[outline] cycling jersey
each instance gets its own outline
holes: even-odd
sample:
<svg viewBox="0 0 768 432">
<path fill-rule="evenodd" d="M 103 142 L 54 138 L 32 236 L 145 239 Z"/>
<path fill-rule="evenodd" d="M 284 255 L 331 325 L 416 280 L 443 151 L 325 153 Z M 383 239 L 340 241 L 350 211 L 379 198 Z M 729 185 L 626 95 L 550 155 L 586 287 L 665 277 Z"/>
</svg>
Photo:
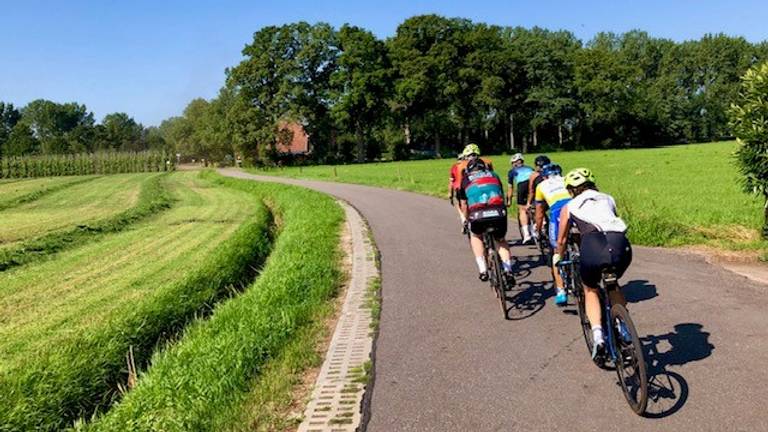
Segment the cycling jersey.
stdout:
<svg viewBox="0 0 768 432">
<path fill-rule="evenodd" d="M 535 198 L 536 202 L 546 202 L 549 208 L 550 217 L 549 224 L 549 238 L 550 244 L 554 249 L 557 245 L 557 237 L 559 233 L 559 228 L 560 216 L 562 208 L 569 202 L 571 198 L 565 187 L 564 179 L 560 176 L 554 176 L 544 180 L 536 187 Z"/>
<path fill-rule="evenodd" d="M 467 200 L 467 208 L 470 213 L 482 210 L 500 208 L 505 208 L 502 183 L 498 176 L 492 171 L 476 171 L 465 175 L 462 181 L 462 198 Z"/>
<path fill-rule="evenodd" d="M 467 160 L 463 160 L 454 164 L 451 169 L 451 184 L 454 189 L 459 189 L 462 187 L 463 177 L 469 161 Z M 481 158 L 485 163 L 489 170 L 493 171 L 493 166 L 491 161 L 485 158 Z"/>
<path fill-rule="evenodd" d="M 580 233 L 585 234 L 597 231 L 602 232 L 617 232 L 622 233 L 626 232 L 627 227 L 623 220 L 617 216 L 615 202 L 611 196 L 591 189 L 583 192 L 573 199 L 567 204 L 570 216 L 578 228 Z"/>
<path fill-rule="evenodd" d="M 528 182 L 529 178 L 530 178 L 532 173 L 534 172 L 532 168 L 524 165 L 519 167 L 516 167 L 508 171 L 508 184 L 515 185 L 524 182 Z"/>
</svg>

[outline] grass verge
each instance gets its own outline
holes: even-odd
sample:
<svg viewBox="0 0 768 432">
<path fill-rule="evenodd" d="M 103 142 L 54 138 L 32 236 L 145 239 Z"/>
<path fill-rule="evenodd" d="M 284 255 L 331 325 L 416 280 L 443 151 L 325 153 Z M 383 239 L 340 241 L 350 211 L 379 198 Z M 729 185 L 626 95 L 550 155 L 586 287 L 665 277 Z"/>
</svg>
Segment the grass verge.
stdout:
<svg viewBox="0 0 768 432">
<path fill-rule="evenodd" d="M 218 301 L 234 294 L 251 281 L 269 253 L 273 227 L 271 213 L 253 197 L 243 193 L 230 193 L 226 195 L 232 209 L 253 209 L 237 223 L 230 221 L 231 215 L 204 211 L 206 207 L 220 210 L 226 203 L 217 201 L 202 207 L 195 206 L 202 198 L 199 193 L 190 195 L 187 210 L 182 206 L 133 230 L 109 236 L 97 243 L 68 252 L 35 268 L 12 270 L 8 280 L 33 278 L 45 268 L 62 265 L 73 270 L 63 272 L 57 276 L 65 281 L 50 290 L 59 294 L 43 297 L 56 315 L 56 299 L 61 295 L 65 300 L 60 309 L 66 310 L 88 300 L 90 306 L 74 315 L 62 316 L 42 329 L 37 346 L 29 346 L 28 339 L 20 336 L 15 343 L 11 340 L 16 332 L 37 331 L 39 323 L 24 318 L 30 310 L 46 320 L 45 311 L 36 311 L 37 303 L 26 298 L 15 295 L 18 290 L 0 288 L 0 306 L 15 312 L 7 326 L 18 328 L 5 337 L 0 367 L 0 430 L 54 430 L 66 427 L 79 418 L 87 418 L 112 405 L 120 395 L 119 387 L 129 381 L 125 358 L 127 352 L 132 349 L 137 369 L 146 368 L 152 354 L 158 347 L 171 342 L 191 320 L 209 315 Z M 208 258 L 171 281 L 161 277 L 164 271 L 176 276 L 176 267 L 197 263 L 196 254 L 202 254 Z M 228 191 L 204 181 L 200 192 L 208 190 L 214 197 Z M 141 273 L 142 267 L 150 267 L 167 258 L 167 265 L 154 268 L 152 273 Z M 104 317 L 101 309 L 111 307 L 114 303 L 120 304 Z M 227 231 L 210 229 L 228 224 L 235 228 Z M 79 274 L 78 263 L 88 268 L 92 273 Z M 23 359 L 16 352 L 19 343 L 26 349 Z M 185 240 L 192 243 L 193 250 L 185 249 Z M 139 256 L 131 254 L 131 248 L 139 248 Z M 98 280 L 94 287 L 88 284 L 92 278 Z M 174 252 L 179 249 L 185 252 L 181 256 Z"/>
<path fill-rule="evenodd" d="M 646 149 L 610 150 L 548 153 L 552 160 L 560 164 L 564 170 L 582 166 L 588 167 L 595 173 L 599 187 L 616 198 L 621 215 L 627 219 L 630 239 L 636 244 L 672 247 L 686 245 L 704 244 L 722 249 L 768 254 L 768 242 L 760 239 L 764 203 L 758 198 L 744 194 L 738 186 L 738 172 L 733 154 L 737 147 L 736 141 L 715 143 L 684 145 Z M 362 184 L 416 192 L 447 199 L 448 172 L 453 160 L 429 160 L 422 161 L 396 162 L 330 166 L 296 167 L 253 172 L 271 175 Z M 490 156 L 497 171 L 504 179 L 510 166 L 508 156 Z M 535 154 L 526 155 L 526 161 L 531 164 Z"/>
<path fill-rule="evenodd" d="M 119 232 L 139 221 L 171 207 L 173 201 L 162 183 L 168 174 L 161 174 L 150 177 L 143 185 L 136 205 L 116 215 L 90 223 L 81 224 L 73 228 L 52 232 L 41 237 L 25 241 L 18 246 L 6 249 L 0 249 L 0 271 L 4 271 L 10 268 L 30 263 L 53 254 L 85 243 L 105 234 Z"/>
<path fill-rule="evenodd" d="M 297 358 L 314 349 L 316 342 L 312 329 L 330 310 L 333 297 L 341 281 L 339 235 L 343 212 L 332 199 L 319 193 L 284 185 L 264 184 L 215 176 L 216 183 L 246 191 L 266 200 L 281 221 L 279 235 L 264 269 L 256 281 L 239 296 L 217 306 L 210 319 L 199 321 L 188 327 L 179 342 L 158 353 L 152 360 L 152 367 L 140 377 L 137 387 L 105 415 L 81 428 L 94 431 L 154 430 L 175 431 L 236 430 L 249 399 L 251 389 L 258 383 L 270 360 L 286 356 L 292 359 L 288 364 L 301 368 L 308 363 Z M 295 367 L 287 367 L 288 373 L 295 373 Z"/>
</svg>

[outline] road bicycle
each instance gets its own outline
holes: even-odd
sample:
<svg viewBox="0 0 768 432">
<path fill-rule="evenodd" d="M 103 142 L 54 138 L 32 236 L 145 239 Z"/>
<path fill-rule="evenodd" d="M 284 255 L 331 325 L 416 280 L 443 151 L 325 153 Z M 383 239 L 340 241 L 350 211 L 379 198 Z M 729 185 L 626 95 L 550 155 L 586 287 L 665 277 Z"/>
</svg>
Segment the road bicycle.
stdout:
<svg viewBox="0 0 768 432">
<path fill-rule="evenodd" d="M 648 382 L 647 367 L 642 346 L 637 331 L 626 307 L 620 304 L 614 304 L 608 294 L 611 290 L 620 289 L 615 269 L 608 266 L 603 269 L 599 286 L 599 296 L 601 305 L 603 329 L 606 336 L 607 363 L 596 363 L 600 368 L 607 369 L 611 366 L 615 369 L 624 395 L 631 409 L 638 415 L 642 415 L 646 409 L 648 397 Z M 575 245 L 567 248 L 564 259 L 557 264 L 564 279 L 565 287 L 574 297 L 583 334 L 590 356 L 593 349 L 591 326 L 586 316 L 584 292 L 579 273 L 579 252 Z"/>
</svg>

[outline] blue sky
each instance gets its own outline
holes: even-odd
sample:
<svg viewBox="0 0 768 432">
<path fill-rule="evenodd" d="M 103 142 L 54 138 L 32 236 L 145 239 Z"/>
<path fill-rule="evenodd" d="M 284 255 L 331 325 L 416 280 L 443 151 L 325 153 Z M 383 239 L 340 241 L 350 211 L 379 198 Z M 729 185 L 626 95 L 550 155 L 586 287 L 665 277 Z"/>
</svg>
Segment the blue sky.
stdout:
<svg viewBox="0 0 768 432">
<path fill-rule="evenodd" d="M 768 39 L 768 2 L 753 0 L 712 1 L 708 0 L 591 1 L 581 0 L 559 1 L 430 1 L 426 0 L 350 1 L 301 0 L 285 1 L 176 1 L 115 0 L 23 1 L 0 0 L 0 100 L 21 106 L 37 98 L 85 103 L 96 115 L 97 121 L 110 112 L 125 112 L 146 125 L 157 125 L 165 118 L 179 114 L 193 97 L 213 98 L 224 81 L 224 69 L 240 62 L 242 48 L 262 26 L 305 20 L 310 22 L 325 21 L 337 26 L 347 22 L 367 28 L 381 37 L 391 36 L 400 22 L 409 16 L 426 13 L 463 17 L 493 24 L 570 30 L 584 41 L 600 31 L 622 32 L 637 28 L 648 31 L 651 35 L 676 40 L 699 39 L 703 34 L 722 32 L 756 42 Z"/>
</svg>

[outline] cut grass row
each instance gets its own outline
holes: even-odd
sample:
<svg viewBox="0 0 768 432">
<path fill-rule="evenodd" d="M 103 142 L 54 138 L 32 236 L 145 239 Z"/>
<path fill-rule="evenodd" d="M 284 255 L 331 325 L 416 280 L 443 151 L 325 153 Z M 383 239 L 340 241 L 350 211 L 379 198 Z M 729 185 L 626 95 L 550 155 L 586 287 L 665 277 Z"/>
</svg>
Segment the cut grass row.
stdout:
<svg viewBox="0 0 768 432">
<path fill-rule="evenodd" d="M 600 188 L 616 197 L 622 215 L 628 220 L 631 240 L 638 244 L 657 246 L 675 246 L 695 244 L 706 244 L 727 249 L 768 251 L 768 243 L 758 239 L 762 220 L 762 202 L 758 198 L 744 194 L 738 186 L 739 177 L 733 154 L 737 147 L 735 141 L 717 143 L 685 145 L 648 149 L 565 152 L 550 153 L 549 156 L 566 170 L 581 166 L 589 167 L 595 174 Z M 452 160 L 419 161 L 333 166 L 298 167 L 258 171 L 264 174 L 321 180 L 354 183 L 411 191 L 447 199 L 448 173 Z M 491 156 L 498 173 L 504 178 L 509 167 L 509 156 Z M 526 155 L 527 162 L 532 164 L 535 154 Z"/>
<path fill-rule="evenodd" d="M 271 214 L 258 198 L 247 193 L 218 186 L 196 177 L 195 173 L 177 173 L 165 177 L 165 183 L 176 204 L 172 209 L 122 232 L 107 235 L 99 240 L 59 254 L 55 259 L 0 273 L 0 314 L 4 323 L 0 329 L 0 430 L 52 430 L 64 428 L 78 418 L 87 418 L 111 405 L 119 395 L 118 385 L 127 383 L 125 355 L 132 347 L 137 367 L 145 368 L 153 351 L 169 342 L 194 318 L 207 316 L 219 300 L 235 293 L 250 282 L 270 250 L 272 223 Z"/>
<path fill-rule="evenodd" d="M 8 181 L 0 182 L 0 211 L 34 201 L 48 195 L 78 184 L 90 181 L 97 177 L 91 176 L 83 176 L 81 177 L 72 177 L 44 178 L 16 181 Z"/>
<path fill-rule="evenodd" d="M 0 271 L 37 261 L 52 254 L 78 246 L 109 233 L 119 232 L 144 219 L 171 207 L 172 201 L 163 183 L 168 174 L 137 175 L 133 174 L 106 177 L 65 189 L 37 201 L 0 212 L 4 222 L 0 227 Z"/>
<path fill-rule="evenodd" d="M 240 295 L 217 306 L 209 319 L 199 321 L 188 327 L 178 342 L 155 355 L 148 370 L 140 376 L 138 386 L 106 414 L 81 427 L 85 430 L 99 431 L 150 430 L 177 431 L 237 430 L 249 427 L 241 422 L 256 393 L 265 391 L 263 378 L 267 380 L 275 373 L 296 373 L 312 361 L 310 353 L 317 344 L 316 327 L 333 309 L 333 297 L 341 281 L 339 235 L 343 212 L 329 197 L 307 190 L 283 185 L 263 184 L 215 176 L 215 183 L 247 192 L 257 199 L 265 199 L 273 209 L 280 223 L 279 234 L 264 269 L 256 281 Z M 285 380 L 277 380 L 281 384 L 285 390 Z"/>
</svg>

